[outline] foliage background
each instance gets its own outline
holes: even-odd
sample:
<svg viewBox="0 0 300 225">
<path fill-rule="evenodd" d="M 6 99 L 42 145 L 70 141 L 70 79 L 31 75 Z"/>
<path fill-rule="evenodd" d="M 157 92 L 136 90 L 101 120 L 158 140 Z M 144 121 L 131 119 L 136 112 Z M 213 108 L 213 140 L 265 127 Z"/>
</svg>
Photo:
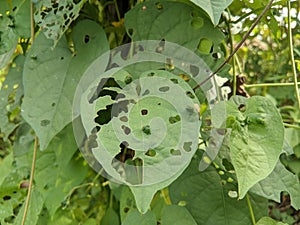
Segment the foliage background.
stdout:
<svg viewBox="0 0 300 225">
<path fill-rule="evenodd" d="M 248 199 L 237 200 L 235 195 L 237 191 L 237 184 L 235 175 L 230 168 L 212 167 L 200 174 L 198 170 L 198 165 L 203 152 L 199 149 L 187 170 L 169 187 L 156 193 L 151 203 L 151 210 L 144 215 L 138 213 L 133 196 L 129 188 L 116 185 L 109 182 L 91 169 L 79 151 L 73 136 L 71 121 L 71 104 L 66 100 L 54 100 L 60 95 L 72 100 L 72 93 L 81 75 L 95 58 L 108 50 L 129 42 L 145 39 L 164 39 L 198 51 L 213 71 L 220 65 L 238 43 L 268 2 L 255 0 L 251 1 L 224 1 L 219 6 L 217 1 L 206 1 L 216 7 L 209 8 L 201 1 L 115 1 L 98 0 L 50 1 L 10 0 L 0 0 L 0 77 L 1 81 L 0 104 L 0 224 L 21 224 L 29 183 L 34 146 L 35 134 L 39 134 L 41 152 L 37 151 L 34 184 L 25 224 L 143 224 L 183 224 L 251 224 Z M 265 96 L 277 106 L 285 126 L 285 154 L 281 154 L 280 159 L 283 166 L 276 169 L 282 173 L 279 180 L 291 174 L 300 176 L 300 114 L 294 87 L 288 84 L 293 83 L 292 62 L 290 55 L 287 13 L 287 0 L 273 2 L 272 8 L 256 27 L 244 45 L 235 55 L 230 63 L 231 67 L 224 68 L 220 73 L 224 78 L 238 77 L 237 94 L 244 94 Z M 288 193 L 292 194 L 290 187 L 294 185 L 282 180 L 282 194 L 268 199 L 250 192 L 248 197 L 251 201 L 256 221 L 267 216 L 287 224 L 300 224 L 300 212 L 295 210 L 295 205 L 299 204 L 299 181 L 291 203 Z M 294 59 L 299 79 L 300 61 L 300 1 L 291 1 L 292 33 Z M 190 24 L 185 22 L 191 8 L 204 17 L 204 23 L 194 14 Z M 50 122 L 42 116 L 47 112 L 55 122 L 52 129 L 44 130 Z M 139 14 L 143 4 L 147 4 L 149 15 L 144 17 Z M 265 218 L 256 224 L 277 224 Z M 37 102 L 36 96 L 44 96 Z M 34 26 L 29 22 L 34 18 Z M 36 38 L 33 42 L 33 33 Z"/>
</svg>

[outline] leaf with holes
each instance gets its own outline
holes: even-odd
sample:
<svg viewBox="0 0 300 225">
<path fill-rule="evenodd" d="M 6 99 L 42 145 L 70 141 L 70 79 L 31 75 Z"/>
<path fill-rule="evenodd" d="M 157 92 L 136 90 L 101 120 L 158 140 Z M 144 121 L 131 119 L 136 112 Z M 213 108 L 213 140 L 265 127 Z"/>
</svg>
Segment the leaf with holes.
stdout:
<svg viewBox="0 0 300 225">
<path fill-rule="evenodd" d="M 230 101 L 226 102 L 227 124 L 228 128 L 232 128 L 230 138 L 230 152 L 233 165 L 236 171 L 239 187 L 239 199 L 243 198 L 251 187 L 268 176 L 274 169 L 279 158 L 279 156 L 282 150 L 284 137 L 284 129 L 281 116 L 270 99 L 260 96 L 254 96 L 248 99 L 240 96 L 237 96 L 230 99 Z"/>
<path fill-rule="evenodd" d="M 126 14 L 125 19 L 125 25 L 128 33 L 134 41 L 143 40 L 163 40 L 176 43 L 187 48 L 194 50 L 198 48 L 201 50 L 209 53 L 212 47 L 217 45 L 222 41 L 223 37 L 222 33 L 216 28 L 213 25 L 205 13 L 197 8 L 184 3 L 179 2 L 160 0 L 162 1 L 154 1 L 144 2 L 135 6 L 135 7 Z"/>
<path fill-rule="evenodd" d="M 290 195 L 291 201 L 291 205 L 296 209 L 300 209 L 300 198 L 299 194 L 300 190 L 300 186 L 298 178 L 296 175 L 290 172 L 284 167 L 280 161 L 277 163 L 275 168 L 269 176 L 255 185 L 255 186 L 250 189 L 250 191 L 255 193 L 266 198 L 271 199 L 277 202 L 280 202 L 280 198 L 282 190 L 283 191 L 287 191 Z"/>
<path fill-rule="evenodd" d="M 44 35 L 40 34 L 36 39 L 28 54 L 27 58 L 25 62 L 23 78 L 24 86 L 24 101 L 22 107 L 24 119 L 32 126 L 39 138 L 41 146 L 41 149 L 45 149 L 53 137 L 69 123 L 72 119 L 72 107 L 74 94 L 80 79 L 86 68 L 99 56 L 108 50 L 108 45 L 105 33 L 99 25 L 91 21 L 84 20 L 78 23 L 72 32 L 76 54 L 73 56 L 65 39 L 61 39 L 54 50 L 50 50 L 52 45 L 50 40 L 46 39 Z"/>
<path fill-rule="evenodd" d="M 217 0 L 189 0 L 192 2 L 197 5 L 205 11 L 209 16 L 211 20 L 215 26 L 218 25 L 220 18 L 224 10 L 230 5 L 233 0 L 221 0 L 223 1 Z"/>
<path fill-rule="evenodd" d="M 249 210 L 245 199 L 238 201 L 234 193 L 237 194 L 237 187 L 232 183 L 222 184 L 222 180 L 217 171 L 211 167 L 202 172 L 198 171 L 199 160 L 198 155 L 193 160 L 185 172 L 175 181 L 169 186 L 169 194 L 173 204 L 184 205 L 188 210 L 198 224 L 230 225 L 252 225 L 249 215 Z M 255 216 L 259 218 L 268 214 L 267 207 L 267 200 L 255 195 L 250 195 L 252 205 Z"/>
<path fill-rule="evenodd" d="M 54 42 L 54 46 L 55 46 L 73 21 L 79 16 L 79 12 L 86 0 L 64 0 L 56 1 L 50 0 L 52 1 L 39 1 L 36 5 L 36 11 L 34 17 L 36 24 L 39 25 L 45 35 L 48 39 L 52 39 Z"/>
</svg>

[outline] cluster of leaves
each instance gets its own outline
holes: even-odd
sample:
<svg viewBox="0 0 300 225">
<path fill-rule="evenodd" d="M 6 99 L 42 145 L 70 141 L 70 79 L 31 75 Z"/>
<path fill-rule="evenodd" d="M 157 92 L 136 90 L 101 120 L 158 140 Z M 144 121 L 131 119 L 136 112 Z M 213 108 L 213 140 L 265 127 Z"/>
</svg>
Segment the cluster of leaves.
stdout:
<svg viewBox="0 0 300 225">
<path fill-rule="evenodd" d="M 205 91 L 221 91 L 215 84 L 198 90 L 192 90 L 200 80 L 193 80 L 195 70 L 207 69 L 199 65 L 184 73 L 173 66 L 171 60 L 164 64 L 147 62 L 127 67 L 115 76 L 112 83 L 106 82 L 104 91 L 111 94 L 98 94 L 93 101 L 97 107 L 89 111 L 89 105 L 79 105 L 83 126 L 88 134 L 97 127 L 96 141 L 102 141 L 112 158 L 103 158 L 101 154 L 91 157 L 78 151 L 78 140 L 74 138 L 72 124 L 74 117 L 72 113 L 74 96 L 83 74 L 95 73 L 99 75 L 130 58 L 130 53 L 115 63 L 107 53 L 109 50 L 132 41 L 158 40 L 157 53 L 163 53 L 165 41 L 174 43 L 190 50 L 203 60 L 210 69 L 215 71 L 253 22 L 252 16 L 258 16 L 268 1 L 216 1 L 180 0 L 140 1 L 70 0 L 54 1 L 6 0 L 0 2 L 0 75 L 1 81 L 0 104 L 0 224 L 21 224 L 26 210 L 25 224 L 145 224 L 149 225 L 190 224 L 251 224 L 263 225 L 297 223 L 299 218 L 271 216 L 286 223 L 276 222 L 268 216 L 268 199 L 279 203 L 282 192 L 289 193 L 293 209 L 300 209 L 299 191 L 300 157 L 299 111 L 293 89 L 288 86 L 287 91 L 276 90 L 284 87 L 248 87 L 250 95 L 262 95 L 249 98 L 234 96 L 223 102 L 221 95 L 211 101 Z M 224 67 L 218 75 L 229 78 L 242 72 L 254 84 L 268 82 L 286 83 L 291 81 L 290 64 L 286 64 L 288 57 L 288 38 L 284 18 L 279 26 L 277 17 L 285 9 L 286 1 L 277 1 L 264 19 L 258 26 L 249 40 L 232 61 L 232 68 Z M 156 123 L 157 132 L 147 125 L 157 116 L 168 122 L 170 131 L 159 147 L 150 150 L 144 146 L 145 154 L 139 153 L 139 158 L 121 156 L 127 165 L 140 162 L 150 166 L 163 159 L 154 156 L 159 151 L 163 158 L 180 156 L 184 151 L 193 153 L 186 164 L 167 180 L 144 186 L 122 186 L 107 180 L 90 168 L 85 159 L 93 160 L 93 168 L 119 157 L 124 148 L 112 133 L 114 123 L 120 118 L 126 118 L 126 123 L 119 124 L 127 136 L 127 141 L 132 147 L 130 132 L 140 135 L 150 147 L 161 135 L 164 127 Z M 162 103 L 164 107 L 153 97 L 143 101 L 138 100 L 144 92 L 155 92 L 155 87 L 164 92 L 171 90 L 172 96 L 179 96 L 178 88 L 184 90 L 182 98 L 172 104 Z M 28 209 L 25 203 L 31 170 L 31 163 L 37 138 L 41 151 L 37 153 L 33 188 Z M 120 104 L 111 92 L 123 95 L 133 114 L 120 113 L 113 117 L 107 108 Z M 198 121 L 193 121 L 198 132 L 181 127 L 183 123 L 199 116 L 194 106 L 199 104 L 202 126 L 197 128 Z M 179 128 L 185 131 L 181 150 L 175 149 Z M 189 114 L 178 114 L 176 104 L 182 106 L 184 110 L 192 106 Z M 296 59 L 300 60 L 300 43 L 296 42 L 294 48 Z M 97 87 L 102 80 L 96 80 L 83 95 L 90 94 L 90 90 Z M 133 171 L 125 170 L 125 183 L 140 184 L 140 180 L 126 180 L 126 175 Z M 300 27 L 298 22 L 295 26 L 293 38 L 298 39 Z M 150 172 L 152 180 L 161 180 L 161 174 Z M 136 96 L 126 89 L 129 84 L 138 92 Z M 210 151 L 218 146 L 221 150 L 214 155 Z M 300 7 L 293 2 L 296 16 Z M 287 123 L 295 128 L 284 128 L 283 121 Z M 139 101 L 142 112 L 133 105 Z M 94 66 L 100 58 L 102 68 Z M 157 83 L 149 83 L 146 79 L 157 79 Z M 199 146 L 197 139 L 201 133 Z M 144 81 L 138 82 L 141 77 Z"/>
</svg>

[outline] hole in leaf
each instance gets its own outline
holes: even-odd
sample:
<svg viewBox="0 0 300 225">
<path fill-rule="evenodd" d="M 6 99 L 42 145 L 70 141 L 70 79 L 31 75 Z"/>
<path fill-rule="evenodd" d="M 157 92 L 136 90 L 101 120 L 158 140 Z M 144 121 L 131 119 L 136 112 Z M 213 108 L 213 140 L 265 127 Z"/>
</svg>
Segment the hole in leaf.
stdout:
<svg viewBox="0 0 300 225">
<path fill-rule="evenodd" d="M 160 102 L 156 104 L 160 106 L 162 104 Z"/>
<path fill-rule="evenodd" d="M 164 51 L 165 47 L 165 39 L 161 39 L 160 43 L 159 43 L 157 48 L 156 49 L 157 54 L 158 53 L 162 53 Z"/>
<path fill-rule="evenodd" d="M 89 35 L 85 35 L 84 38 L 84 43 L 86 43 L 87 44 L 90 40 L 90 36 Z"/>
<path fill-rule="evenodd" d="M 154 157 L 156 155 L 156 151 L 153 149 L 148 150 L 145 154 L 145 155 L 152 157 Z"/>
<path fill-rule="evenodd" d="M 131 36 L 132 36 L 134 31 L 133 28 L 129 28 L 127 31 L 128 35 Z"/>
<path fill-rule="evenodd" d="M 131 129 L 128 127 L 124 125 L 121 126 L 121 127 L 126 135 L 130 134 L 131 133 Z"/>
<path fill-rule="evenodd" d="M 3 196 L 3 200 L 6 201 L 11 199 L 11 196 L 5 195 L 7 196 Z"/>
<path fill-rule="evenodd" d="M 221 53 L 217 52 L 213 53 L 212 56 L 216 59 L 220 59 L 221 57 Z"/>
<path fill-rule="evenodd" d="M 204 22 L 203 19 L 204 18 L 198 17 L 194 17 L 191 22 L 191 26 L 195 29 L 201 29 L 199 28 L 203 27 Z"/>
<path fill-rule="evenodd" d="M 154 72 L 150 72 L 150 74 L 149 72 L 147 76 L 150 77 L 154 76 L 156 74 Z"/>
<path fill-rule="evenodd" d="M 151 130 L 149 125 L 147 125 L 142 128 L 142 132 L 147 135 L 150 135 L 151 134 Z"/>
<path fill-rule="evenodd" d="M 170 151 L 171 155 L 178 156 L 182 155 L 181 154 L 180 150 L 171 149 Z"/>
<path fill-rule="evenodd" d="M 59 58 L 62 60 L 64 60 L 64 57 Z"/>
<path fill-rule="evenodd" d="M 211 40 L 204 38 L 202 38 L 199 43 L 198 45 L 198 49 L 201 53 L 205 54 L 209 54 L 213 45 L 213 42 Z"/>
<path fill-rule="evenodd" d="M 189 98 L 194 99 L 196 97 L 189 91 L 187 91 L 186 94 Z"/>
<path fill-rule="evenodd" d="M 170 79 L 173 83 L 178 84 L 178 80 L 174 78 Z"/>
<path fill-rule="evenodd" d="M 144 93 L 143 92 L 142 96 L 148 95 L 150 92 L 147 88 Z"/>
<path fill-rule="evenodd" d="M 184 80 L 184 81 L 188 82 L 190 79 L 187 75 L 183 74 L 181 74 L 178 76 Z"/>
<path fill-rule="evenodd" d="M 148 114 L 148 110 L 146 109 L 142 109 L 141 111 L 141 115 L 147 115 Z"/>
<path fill-rule="evenodd" d="M 126 207 L 123 209 L 124 213 L 128 213 L 130 209 L 131 208 Z"/>
<path fill-rule="evenodd" d="M 51 105 L 53 108 L 56 104 L 57 103 L 52 103 Z"/>
<path fill-rule="evenodd" d="M 132 82 L 132 77 L 129 75 L 127 75 L 124 80 L 125 84 L 128 84 Z"/>
<path fill-rule="evenodd" d="M 177 115 L 173 117 L 169 117 L 169 123 L 172 124 L 173 124 L 180 121 L 181 119 L 179 115 Z"/>
<path fill-rule="evenodd" d="M 186 152 L 190 152 L 191 150 L 191 148 L 192 142 L 184 142 L 183 148 Z"/>
<path fill-rule="evenodd" d="M 128 120 L 129 119 L 125 116 L 121 116 L 123 117 L 120 117 L 120 120 L 123 122 L 127 122 Z"/>
<path fill-rule="evenodd" d="M 197 76 L 199 72 L 199 67 L 194 65 L 190 65 L 190 69 L 189 67 L 190 71 L 190 73 L 191 73 L 193 77 Z"/>
<path fill-rule="evenodd" d="M 42 126 L 46 126 L 50 124 L 50 120 L 45 120 L 47 119 L 43 120 L 40 122 L 41 127 Z"/>
<path fill-rule="evenodd" d="M 241 112 L 245 112 L 246 110 L 246 105 L 245 104 L 241 104 L 238 106 L 238 110 Z"/>
<path fill-rule="evenodd" d="M 164 92 L 165 92 L 169 91 L 170 87 L 166 86 L 162 87 L 161 88 L 160 86 L 159 91 Z"/>
<path fill-rule="evenodd" d="M 157 2 L 155 4 L 157 9 L 160 11 L 163 10 L 163 5 L 161 3 Z"/>
<path fill-rule="evenodd" d="M 166 58 L 166 63 L 165 61 L 166 67 L 166 69 L 171 70 L 172 70 L 176 67 L 174 67 L 174 63 L 172 58 Z"/>
</svg>

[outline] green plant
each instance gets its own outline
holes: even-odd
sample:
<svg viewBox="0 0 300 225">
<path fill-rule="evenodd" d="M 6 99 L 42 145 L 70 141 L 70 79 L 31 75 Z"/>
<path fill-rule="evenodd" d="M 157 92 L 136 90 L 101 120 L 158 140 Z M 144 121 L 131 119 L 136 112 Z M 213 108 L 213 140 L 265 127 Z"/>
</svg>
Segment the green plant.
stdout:
<svg viewBox="0 0 300 225">
<path fill-rule="evenodd" d="M 244 224 L 262 225 L 275 224 L 299 224 L 300 218 L 296 211 L 300 208 L 299 185 L 300 166 L 299 141 L 300 103 L 298 77 L 300 61 L 299 24 L 297 17 L 300 3 L 285 1 L 216 1 L 179 0 L 141 1 L 69 0 L 55 1 L 5 0 L 0 2 L 0 77 L 1 81 L 0 104 L 0 224 L 125 224 L 206 224 Z M 282 196 L 290 196 L 289 212 L 276 214 L 276 202 L 280 202 Z M 226 86 L 231 86 L 231 97 L 227 99 Z M 240 73 L 249 78 L 246 85 Z M 283 11 L 288 12 L 287 18 L 280 16 Z"/>
</svg>

